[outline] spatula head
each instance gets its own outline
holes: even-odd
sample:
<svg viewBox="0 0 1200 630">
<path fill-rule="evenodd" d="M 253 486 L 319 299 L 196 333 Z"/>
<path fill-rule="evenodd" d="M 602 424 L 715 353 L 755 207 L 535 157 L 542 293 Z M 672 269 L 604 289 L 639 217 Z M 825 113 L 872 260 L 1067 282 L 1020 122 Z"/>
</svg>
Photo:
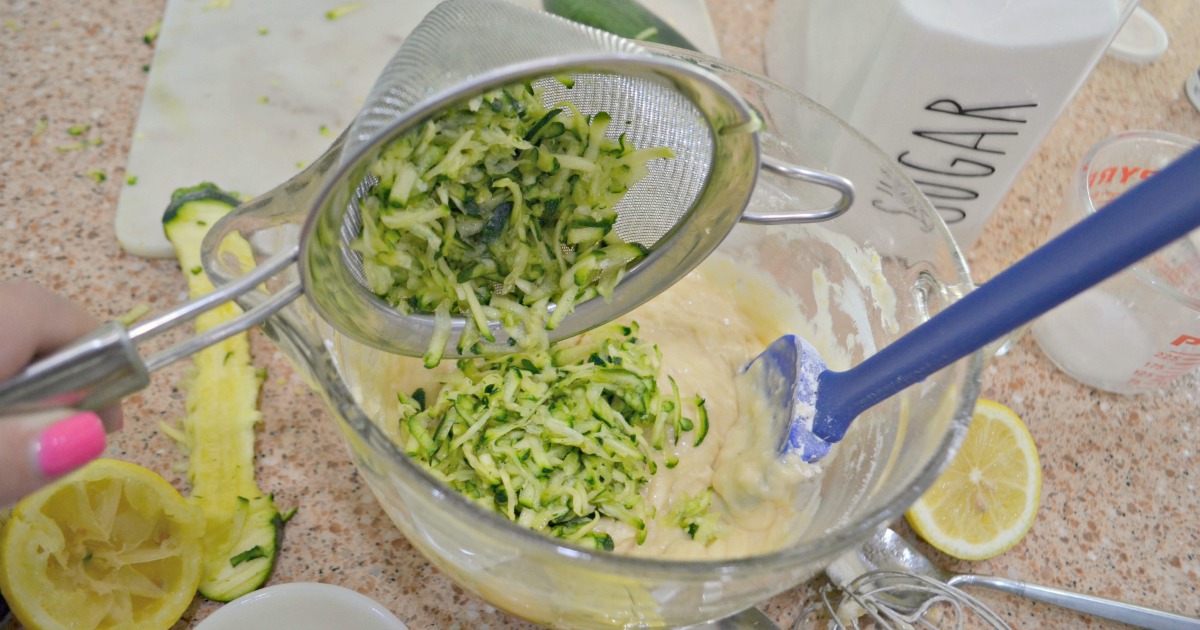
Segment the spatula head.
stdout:
<svg viewBox="0 0 1200 630">
<path fill-rule="evenodd" d="M 799 455 L 806 462 L 815 462 L 828 454 L 832 445 L 813 434 L 813 423 L 816 412 L 818 378 L 828 368 L 819 353 L 809 342 L 795 335 L 784 335 L 773 342 L 742 369 L 736 378 L 740 409 L 761 409 L 780 434 L 779 453 Z"/>
</svg>

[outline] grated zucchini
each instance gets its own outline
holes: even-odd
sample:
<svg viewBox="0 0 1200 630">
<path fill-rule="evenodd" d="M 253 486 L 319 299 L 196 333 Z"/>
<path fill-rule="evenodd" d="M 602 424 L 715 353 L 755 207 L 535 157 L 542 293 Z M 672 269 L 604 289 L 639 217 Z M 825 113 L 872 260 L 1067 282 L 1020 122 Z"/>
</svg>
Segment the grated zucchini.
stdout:
<svg viewBox="0 0 1200 630">
<path fill-rule="evenodd" d="M 204 349 L 193 356 L 193 368 L 187 386 L 186 415 L 182 422 L 183 445 L 188 451 L 188 476 L 191 486 L 190 499 L 200 507 L 206 518 L 204 575 L 199 587 L 200 594 L 215 601 L 229 601 L 256 589 L 267 580 L 274 566 L 284 521 L 271 495 L 262 493 L 254 479 L 254 429 L 261 417 L 256 405 L 263 376 L 250 362 L 248 334 L 241 333 Z M 164 232 L 174 247 L 193 299 L 214 289 L 201 268 L 200 245 L 209 227 L 239 204 L 237 198 L 208 183 L 194 187 L 176 191 L 163 218 Z M 194 323 L 197 333 L 238 316 L 242 310 L 232 301 L 200 315 Z M 247 243 L 239 239 L 231 251 L 248 265 L 254 262 Z"/>
<path fill-rule="evenodd" d="M 691 538 L 707 544 L 719 538 L 722 533 L 722 527 L 715 512 L 712 511 L 712 500 L 714 492 L 711 487 L 691 497 L 684 497 L 675 503 L 671 511 L 671 517 L 675 524 L 685 530 Z"/>
<path fill-rule="evenodd" d="M 614 547 L 610 536 L 596 529 L 603 518 L 626 523 L 636 531 L 638 544 L 644 541 L 653 513 L 641 494 L 656 469 L 659 456 L 671 465 L 670 445 L 695 424 L 683 415 L 676 386 L 665 391 L 659 385 L 661 359 L 658 346 L 637 340 L 637 325 L 609 324 L 582 336 L 560 342 L 546 349 L 503 356 L 462 359 L 428 407 L 424 391 L 400 394 L 399 441 L 407 453 L 455 490 L 484 507 L 504 515 L 520 525 L 567 540 L 610 550 Z M 703 527 L 705 537 L 716 530 L 702 523 L 710 504 L 691 507 L 679 524 L 681 528 Z"/>
<path fill-rule="evenodd" d="M 603 111 L 588 118 L 570 101 L 545 107 L 540 90 L 527 83 L 500 88 L 450 109 L 385 147 L 371 169 L 380 182 L 362 205 L 363 231 L 352 247 L 361 254 L 368 288 L 402 313 L 434 313 L 438 331 L 424 356 L 427 367 L 437 366 L 449 341 L 450 317 L 461 313 L 469 319 L 457 345 L 461 354 L 479 354 L 483 343 L 496 341 L 487 322 L 498 322 L 522 351 L 546 347 L 546 329 L 552 329 L 580 303 L 598 296 L 608 298 L 629 267 L 646 255 L 643 246 L 624 242 L 615 232 L 616 206 L 627 190 L 646 175 L 652 159 L 674 157 L 668 148 L 634 149 L 621 134 L 616 140 L 607 136 L 611 116 Z"/>
</svg>

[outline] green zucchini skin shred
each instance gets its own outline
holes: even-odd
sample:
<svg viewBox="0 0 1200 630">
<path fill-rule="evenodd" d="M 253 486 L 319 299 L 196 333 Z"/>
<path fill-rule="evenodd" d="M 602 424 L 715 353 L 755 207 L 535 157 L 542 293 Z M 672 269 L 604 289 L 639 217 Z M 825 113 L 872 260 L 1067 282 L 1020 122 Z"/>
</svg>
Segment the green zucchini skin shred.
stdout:
<svg viewBox="0 0 1200 630">
<path fill-rule="evenodd" d="M 450 487 L 481 506 L 501 514 L 522 526 L 594 549 L 613 550 L 613 538 L 596 528 L 605 518 L 632 526 L 640 545 L 655 514 L 642 496 L 661 459 L 671 466 L 673 449 L 667 449 L 696 423 L 683 416 L 677 387 L 665 391 L 659 385 L 662 358 L 656 345 L 637 340 L 638 326 L 613 323 L 545 349 L 496 357 L 461 358 L 433 401 L 427 401 L 424 390 L 399 394 L 398 442 L 407 453 Z M 691 504 L 687 514 L 675 519 L 681 529 L 702 528 L 702 541 L 710 542 L 717 532 L 709 503 Z"/>
<path fill-rule="evenodd" d="M 649 161 L 674 157 L 669 148 L 634 149 L 623 136 L 614 139 L 605 135 L 612 117 L 601 111 L 588 118 L 569 100 L 548 107 L 542 103 L 542 91 L 527 82 L 499 88 L 452 107 L 385 147 L 370 168 L 380 182 L 362 204 L 363 230 L 351 246 L 362 255 L 367 288 L 403 314 L 433 313 L 436 332 L 424 357 L 427 368 L 438 365 L 449 342 L 452 316 L 461 314 L 468 320 L 456 348 L 463 354 L 474 354 L 496 340 L 490 324 L 496 321 L 522 351 L 547 346 L 547 330 L 555 328 L 580 303 L 595 297 L 608 298 L 629 268 L 645 257 L 646 248 L 623 241 L 615 231 L 617 202 L 649 172 Z"/>
<path fill-rule="evenodd" d="M 204 182 L 195 186 L 177 189 L 172 194 L 171 200 L 163 214 L 162 222 L 166 231 L 167 226 L 175 223 L 180 210 L 195 201 L 210 201 L 225 205 L 230 209 L 237 207 L 241 203 L 237 196 L 221 189 L 211 182 Z"/>
<path fill-rule="evenodd" d="M 264 376 L 250 361 L 248 334 L 241 333 L 195 353 L 187 385 L 186 413 L 180 428 L 167 431 L 188 450 L 189 499 L 200 507 L 206 518 L 204 574 L 198 590 L 203 597 L 225 603 L 256 589 L 268 580 L 277 558 L 285 519 L 279 512 L 272 495 L 261 492 L 254 479 L 254 429 L 261 417 L 256 404 Z M 163 217 L 164 232 L 174 247 L 193 299 L 214 289 L 201 267 L 200 246 L 210 227 L 239 204 L 237 197 L 209 183 L 176 191 Z M 227 303 L 200 315 L 195 322 L 197 332 L 206 330 L 242 313 L 235 303 Z M 254 263 L 248 244 L 242 241 L 233 243 L 229 250 L 248 266 Z"/>
</svg>

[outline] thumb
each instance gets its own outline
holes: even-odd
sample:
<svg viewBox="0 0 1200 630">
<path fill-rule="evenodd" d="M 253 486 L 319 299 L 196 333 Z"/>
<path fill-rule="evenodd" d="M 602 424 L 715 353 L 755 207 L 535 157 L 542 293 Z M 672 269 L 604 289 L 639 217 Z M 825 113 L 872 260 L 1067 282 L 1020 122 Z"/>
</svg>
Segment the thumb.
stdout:
<svg viewBox="0 0 1200 630">
<path fill-rule="evenodd" d="M 0 507 L 9 505 L 53 480 L 83 465 L 102 454 L 106 446 L 106 432 L 100 417 L 91 411 L 80 412 L 60 409 L 24 415 L 0 417 Z"/>
</svg>

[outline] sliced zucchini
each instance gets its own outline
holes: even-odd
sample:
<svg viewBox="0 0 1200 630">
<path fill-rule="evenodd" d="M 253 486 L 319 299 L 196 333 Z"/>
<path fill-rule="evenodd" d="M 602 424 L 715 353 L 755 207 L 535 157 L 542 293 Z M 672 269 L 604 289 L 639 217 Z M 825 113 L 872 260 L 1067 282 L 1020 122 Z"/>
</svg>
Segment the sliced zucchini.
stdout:
<svg viewBox="0 0 1200 630">
<path fill-rule="evenodd" d="M 256 589 L 267 581 L 275 563 L 284 521 L 271 495 L 262 493 L 254 478 L 254 430 L 261 417 L 257 402 L 263 374 L 251 364 L 248 335 L 242 332 L 193 355 L 193 368 L 187 384 L 186 415 L 177 436 L 188 451 L 188 475 L 191 487 L 190 497 L 202 510 L 206 518 L 205 549 L 205 573 L 199 587 L 201 596 L 224 603 Z M 164 232 L 174 247 L 193 299 L 214 289 L 201 267 L 200 246 L 211 225 L 238 205 L 238 199 L 209 183 L 176 191 L 163 217 Z M 195 322 L 197 334 L 241 314 L 240 306 L 230 302 L 200 315 Z M 229 248 L 247 268 L 254 264 L 248 243 L 238 238 Z"/>
</svg>

